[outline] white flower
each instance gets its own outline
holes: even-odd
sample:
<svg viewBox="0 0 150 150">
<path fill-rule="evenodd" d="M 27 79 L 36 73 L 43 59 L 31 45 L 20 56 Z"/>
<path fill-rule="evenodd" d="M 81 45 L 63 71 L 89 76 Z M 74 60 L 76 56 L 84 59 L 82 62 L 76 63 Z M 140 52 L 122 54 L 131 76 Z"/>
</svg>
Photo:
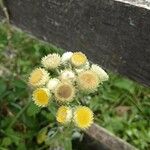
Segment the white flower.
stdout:
<svg viewBox="0 0 150 150">
<path fill-rule="evenodd" d="M 71 70 L 65 70 L 61 72 L 60 77 L 61 80 L 67 80 L 68 81 L 69 80 L 74 81 L 76 77 L 74 72 Z"/>
<path fill-rule="evenodd" d="M 56 115 L 56 120 L 60 123 L 65 124 L 71 122 L 72 116 L 72 109 L 70 107 L 64 106 L 63 106 L 59 107 L 59 108 Z"/>
<path fill-rule="evenodd" d="M 79 88 L 84 91 L 87 92 L 94 92 L 97 88 L 99 86 L 100 80 L 96 72 L 95 72 L 91 70 L 87 70 L 78 74 L 77 83 Z"/>
<path fill-rule="evenodd" d="M 37 68 L 35 69 L 34 69 L 30 75 L 29 80 L 29 85 L 34 86 L 32 87 L 37 87 L 45 85 L 49 79 L 49 74 L 45 69 L 41 68 Z"/>
<path fill-rule="evenodd" d="M 73 55 L 72 55 L 70 60 L 72 65 L 76 67 L 81 67 L 85 65 L 87 61 L 87 58 L 85 54 L 81 52 L 74 52 Z"/>
<path fill-rule="evenodd" d="M 50 91 L 54 91 L 56 87 L 60 82 L 60 80 L 56 78 L 53 78 L 49 80 L 47 84 L 47 87 Z"/>
<path fill-rule="evenodd" d="M 43 57 L 41 62 L 44 67 L 48 69 L 54 69 L 58 67 L 60 65 L 61 59 L 59 54 L 53 53 L 55 54 L 50 54 L 44 57 Z"/>
<path fill-rule="evenodd" d="M 39 106 L 40 107 L 46 107 L 51 99 L 51 94 L 47 88 L 38 88 L 35 90 L 34 91 L 32 95 L 32 98 L 35 104 Z"/>
<path fill-rule="evenodd" d="M 97 74 L 99 77 L 101 82 L 108 80 L 109 78 L 108 74 L 99 66 L 97 64 L 93 64 L 91 67 L 91 71 L 92 70 L 97 73 Z"/>
<path fill-rule="evenodd" d="M 76 90 L 74 86 L 70 83 L 65 81 L 66 82 L 60 82 L 57 86 L 54 92 L 55 100 L 59 102 L 60 103 L 66 103 L 70 102 L 74 100 Z"/>
<path fill-rule="evenodd" d="M 65 63 L 70 60 L 70 59 L 73 54 L 72 52 L 66 52 L 62 55 L 61 60 L 62 61 L 60 62 Z"/>
</svg>

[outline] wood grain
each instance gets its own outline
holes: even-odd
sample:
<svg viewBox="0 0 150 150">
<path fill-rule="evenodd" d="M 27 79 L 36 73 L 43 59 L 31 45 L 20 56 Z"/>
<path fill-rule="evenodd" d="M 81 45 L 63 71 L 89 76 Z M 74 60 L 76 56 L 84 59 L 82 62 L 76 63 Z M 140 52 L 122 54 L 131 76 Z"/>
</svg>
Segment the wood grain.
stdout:
<svg viewBox="0 0 150 150">
<path fill-rule="evenodd" d="M 102 143 L 106 146 L 107 146 L 108 149 L 113 150 L 136 150 L 136 148 L 126 142 L 112 134 L 102 127 L 98 126 L 97 124 L 93 124 L 86 132 L 89 136 Z"/>
<path fill-rule="evenodd" d="M 110 70 L 119 72 L 120 74 L 125 75 L 134 80 L 144 84 L 148 86 L 150 85 L 150 18 L 150 10 L 144 7 L 140 6 L 131 5 L 132 1 L 130 1 L 130 4 L 125 3 L 121 0 L 121 2 L 117 0 L 71 0 L 11 0 L 6 0 L 6 5 L 9 11 L 11 22 L 15 25 L 32 34 L 42 39 L 52 43 L 68 51 L 73 51 L 80 50 L 86 53 L 90 59 L 94 62 L 99 64 Z"/>
</svg>

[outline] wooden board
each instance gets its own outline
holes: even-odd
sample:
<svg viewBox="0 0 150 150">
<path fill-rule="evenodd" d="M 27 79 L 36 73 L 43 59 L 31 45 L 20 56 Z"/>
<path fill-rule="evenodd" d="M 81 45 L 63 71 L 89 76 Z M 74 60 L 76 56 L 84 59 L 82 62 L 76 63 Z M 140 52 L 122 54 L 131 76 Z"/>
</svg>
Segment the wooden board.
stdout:
<svg viewBox="0 0 150 150">
<path fill-rule="evenodd" d="M 111 150 L 138 150 L 135 147 L 129 144 L 121 139 L 117 137 L 111 133 L 107 131 L 107 130 L 102 127 L 97 125 L 98 124 L 93 124 L 86 132 L 89 136 L 95 139 L 95 140 L 100 142 L 104 144 L 102 145 L 106 145 L 104 146 L 108 147 L 104 149 Z"/>
<path fill-rule="evenodd" d="M 125 75 L 132 79 L 142 83 L 149 86 L 150 84 L 150 12 L 148 3 L 144 5 L 140 3 L 136 5 L 130 0 L 59 0 L 6 0 L 6 5 L 9 11 L 11 22 L 18 27 L 26 31 L 31 33 L 41 39 L 45 40 L 54 44 L 68 51 L 73 51 L 80 50 L 86 53 L 91 60 L 113 71 L 118 71 L 120 74 Z"/>
</svg>

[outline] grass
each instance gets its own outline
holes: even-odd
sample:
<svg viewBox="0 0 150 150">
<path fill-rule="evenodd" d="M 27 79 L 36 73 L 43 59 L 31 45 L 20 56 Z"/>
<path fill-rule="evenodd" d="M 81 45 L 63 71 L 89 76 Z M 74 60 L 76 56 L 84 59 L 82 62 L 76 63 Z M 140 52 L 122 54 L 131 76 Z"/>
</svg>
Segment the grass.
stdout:
<svg viewBox="0 0 150 150">
<path fill-rule="evenodd" d="M 8 30 L 7 26 L 3 24 L 0 24 L 0 94 L 0 150 L 15 149 L 21 150 L 30 149 L 39 149 L 44 145 L 37 145 L 36 138 L 39 132 L 39 131 L 43 131 L 44 127 L 50 123 L 49 128 L 55 128 L 55 119 L 48 110 L 43 109 L 42 111 L 34 105 L 30 103 L 28 108 L 24 107 L 26 103 L 31 102 L 30 94 L 30 90 L 26 83 L 28 76 L 32 69 L 39 65 L 39 62 L 42 56 L 47 55 L 45 54 L 56 52 L 61 53 L 64 51 L 60 48 L 58 48 L 53 45 L 40 41 L 18 30 L 14 29 Z M 95 95 L 91 95 L 91 100 L 87 102 L 94 111 L 95 113 L 95 122 L 137 147 L 139 149 L 144 150 L 148 150 L 150 147 L 149 138 L 150 140 L 150 125 L 149 121 L 150 111 L 150 89 L 142 86 L 126 78 L 116 74 L 110 73 L 110 80 L 101 87 L 100 86 L 98 91 Z M 45 143 L 49 145 L 52 140 Z M 53 109 L 51 107 L 51 112 Z M 62 137 L 58 137 L 61 139 Z"/>
</svg>

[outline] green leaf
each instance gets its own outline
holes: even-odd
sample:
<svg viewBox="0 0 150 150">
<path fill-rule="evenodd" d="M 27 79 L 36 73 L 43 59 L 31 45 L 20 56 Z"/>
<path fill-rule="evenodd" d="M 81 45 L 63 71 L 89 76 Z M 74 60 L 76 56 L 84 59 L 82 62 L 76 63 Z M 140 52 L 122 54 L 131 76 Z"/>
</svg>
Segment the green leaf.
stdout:
<svg viewBox="0 0 150 150">
<path fill-rule="evenodd" d="M 131 93 L 132 94 L 134 94 L 135 90 L 135 86 L 133 82 L 130 80 L 122 78 L 123 79 L 117 79 L 115 80 L 113 85 L 118 88 L 123 89 Z"/>
<path fill-rule="evenodd" d="M 26 148 L 25 143 L 20 143 L 17 148 L 17 150 L 26 150 Z"/>
<path fill-rule="evenodd" d="M 6 135 L 10 138 L 11 138 L 11 141 L 17 145 L 18 145 L 21 139 L 21 138 L 17 132 L 16 132 L 12 129 L 8 128 L 6 131 Z"/>
<path fill-rule="evenodd" d="M 27 111 L 27 115 L 30 116 L 35 116 L 38 112 L 39 114 L 40 109 L 41 108 L 37 106 L 32 102 L 28 108 Z"/>
<path fill-rule="evenodd" d="M 27 86 L 25 82 L 21 80 L 14 80 L 14 86 L 20 88 L 25 89 Z"/>
<path fill-rule="evenodd" d="M 10 145 L 11 145 L 12 141 L 11 138 L 7 137 L 5 137 L 2 141 L 2 146 L 6 147 Z"/>
<path fill-rule="evenodd" d="M 6 91 L 7 85 L 6 87 L 6 82 L 4 80 L 0 80 L 0 95 L 2 94 Z"/>
<path fill-rule="evenodd" d="M 119 90 L 113 89 L 109 90 L 107 90 L 103 91 L 102 96 L 101 94 L 101 98 L 105 100 L 105 101 L 109 101 L 114 103 L 115 102 L 119 99 L 120 99 L 120 92 L 117 91 Z"/>
</svg>

